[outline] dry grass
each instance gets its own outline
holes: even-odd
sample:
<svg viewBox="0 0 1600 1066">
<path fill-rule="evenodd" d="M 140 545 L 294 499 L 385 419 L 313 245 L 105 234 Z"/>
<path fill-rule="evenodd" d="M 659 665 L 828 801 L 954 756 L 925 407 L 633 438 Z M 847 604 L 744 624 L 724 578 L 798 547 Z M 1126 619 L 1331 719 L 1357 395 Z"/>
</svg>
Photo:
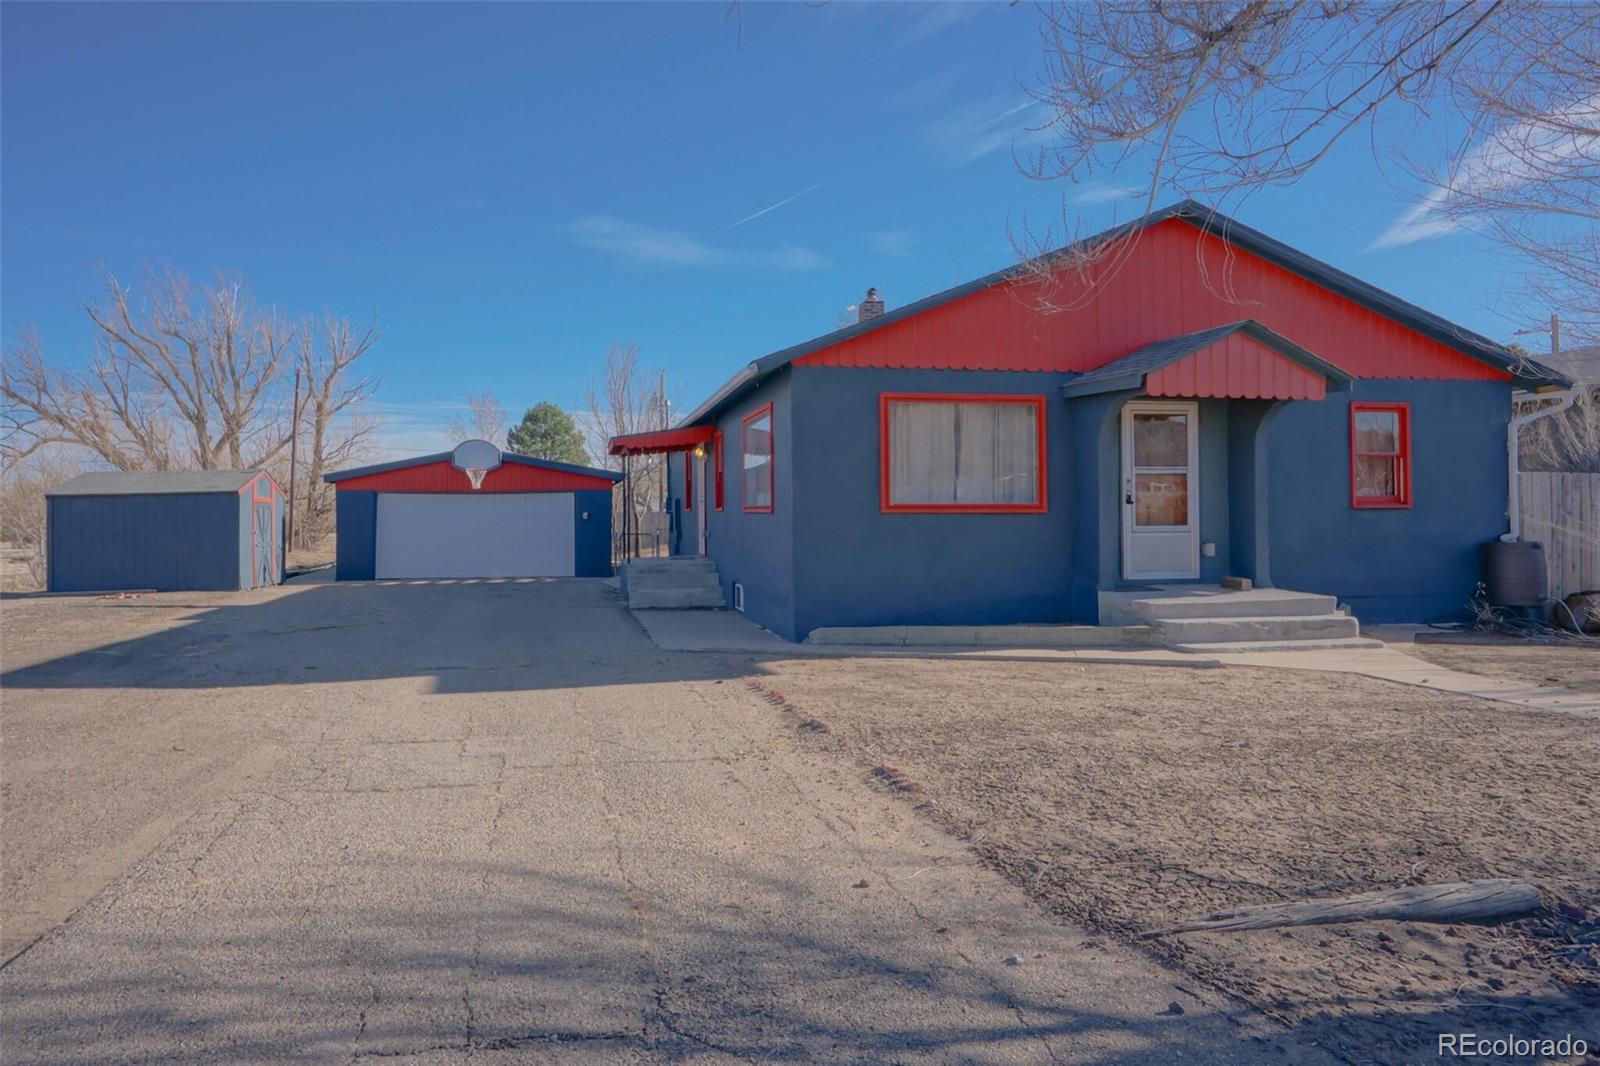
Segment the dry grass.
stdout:
<svg viewBox="0 0 1600 1066">
<path fill-rule="evenodd" d="M 1581 691 L 1600 693 L 1600 638 L 1567 637 L 1548 643 L 1516 641 L 1464 644 L 1415 644 L 1402 646 L 1402 650 L 1440 666 L 1455 670 L 1525 682 L 1532 685 L 1558 687 Z"/>
<path fill-rule="evenodd" d="M 1592 952 L 1552 953 L 1552 938 L 1580 932 L 1600 904 L 1600 822 L 1591 780 L 1600 745 L 1594 724 L 1350 676 L 1304 673 L 893 659 L 798 661 L 771 664 L 787 713 L 826 720 L 833 733 L 803 742 L 848 753 L 879 780 L 885 766 L 920 788 L 910 800 L 971 842 L 978 855 L 1064 918 L 1124 937 L 1230 905 L 1485 877 L 1528 877 L 1578 910 L 1509 928 L 1453 930 L 1391 923 L 1172 938 L 1152 947 L 1188 972 L 1298 1027 L 1357 1061 L 1398 1061 L 1416 1055 L 1442 1028 L 1596 1031 L 1600 971 L 1582 965 Z"/>
</svg>

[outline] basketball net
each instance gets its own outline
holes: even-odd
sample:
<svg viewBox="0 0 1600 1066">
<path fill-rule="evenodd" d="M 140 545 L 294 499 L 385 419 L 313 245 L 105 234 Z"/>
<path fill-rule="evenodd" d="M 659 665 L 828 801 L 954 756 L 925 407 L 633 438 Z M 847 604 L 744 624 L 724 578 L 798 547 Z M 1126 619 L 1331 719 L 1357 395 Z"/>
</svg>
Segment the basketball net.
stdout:
<svg viewBox="0 0 1600 1066">
<path fill-rule="evenodd" d="M 480 490 L 484 479 L 488 471 L 487 469 L 465 469 L 465 471 L 473 490 Z"/>
</svg>

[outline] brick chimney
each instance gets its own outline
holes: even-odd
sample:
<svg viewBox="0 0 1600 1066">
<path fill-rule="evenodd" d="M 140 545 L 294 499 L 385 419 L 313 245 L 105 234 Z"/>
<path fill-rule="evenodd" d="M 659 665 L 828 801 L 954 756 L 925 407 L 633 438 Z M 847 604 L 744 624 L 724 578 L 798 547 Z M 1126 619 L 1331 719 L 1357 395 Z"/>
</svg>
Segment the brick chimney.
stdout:
<svg viewBox="0 0 1600 1066">
<path fill-rule="evenodd" d="M 871 319 L 882 315 L 885 310 L 884 301 L 879 297 L 876 288 L 869 288 L 865 297 L 858 306 L 858 322 L 865 322 Z"/>
</svg>

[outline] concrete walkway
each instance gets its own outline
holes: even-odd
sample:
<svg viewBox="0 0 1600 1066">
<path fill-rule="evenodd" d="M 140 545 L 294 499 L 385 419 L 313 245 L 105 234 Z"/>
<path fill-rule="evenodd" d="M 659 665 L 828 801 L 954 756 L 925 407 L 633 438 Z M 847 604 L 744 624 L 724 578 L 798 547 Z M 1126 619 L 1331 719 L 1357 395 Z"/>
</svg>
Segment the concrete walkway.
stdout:
<svg viewBox="0 0 1600 1066">
<path fill-rule="evenodd" d="M 0 973 L 6 1065 L 130 1062 L 610 1062 L 1325 1063 L 1322 1052 L 1127 949 L 1055 920 L 845 759 L 802 751 L 790 724 L 748 688 L 752 656 L 662 652 L 599 581 L 310 584 L 244 594 L 163 594 L 125 603 L 33 601 L 6 610 L 5 913 L 13 951 Z"/>
<path fill-rule="evenodd" d="M 1088 649 L 942 645 L 921 647 L 904 645 L 793 644 L 778 637 L 737 614 L 724 611 L 640 611 L 633 614 L 653 641 L 665 651 L 746 652 L 770 656 L 1012 659 L 1198 668 L 1236 666 L 1354 674 L 1456 694 L 1513 704 L 1531 709 L 1600 718 L 1600 696 L 1500 679 L 1444 668 L 1392 648 L 1330 648 L 1290 651 L 1192 654 L 1163 649 Z"/>
<path fill-rule="evenodd" d="M 1378 649 L 1366 649 L 1214 655 L 1224 665 L 1348 673 L 1521 706 L 1530 709 L 1568 714 L 1588 718 L 1600 718 L 1600 696 L 1451 670 L 1389 647 Z"/>
</svg>

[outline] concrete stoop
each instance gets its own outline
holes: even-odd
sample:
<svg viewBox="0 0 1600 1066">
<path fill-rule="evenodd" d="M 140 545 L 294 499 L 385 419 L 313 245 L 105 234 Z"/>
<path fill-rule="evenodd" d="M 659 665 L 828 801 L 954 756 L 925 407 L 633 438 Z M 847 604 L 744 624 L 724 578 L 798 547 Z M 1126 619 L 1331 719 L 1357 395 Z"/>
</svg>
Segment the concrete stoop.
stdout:
<svg viewBox="0 0 1600 1066">
<path fill-rule="evenodd" d="M 1382 642 L 1360 637 L 1359 622 L 1339 607 L 1334 597 L 1279 589 L 1226 590 L 1213 586 L 1163 586 L 1149 589 L 1100 593 L 1101 623 L 1112 625 L 1146 624 L 1160 632 L 1163 644 L 1177 651 L 1202 653 L 1382 647 Z"/>
<path fill-rule="evenodd" d="M 629 560 L 623 565 L 620 576 L 620 587 L 625 601 L 631 609 L 723 609 L 725 605 L 715 564 L 703 556 L 679 556 L 666 558 Z"/>
</svg>

